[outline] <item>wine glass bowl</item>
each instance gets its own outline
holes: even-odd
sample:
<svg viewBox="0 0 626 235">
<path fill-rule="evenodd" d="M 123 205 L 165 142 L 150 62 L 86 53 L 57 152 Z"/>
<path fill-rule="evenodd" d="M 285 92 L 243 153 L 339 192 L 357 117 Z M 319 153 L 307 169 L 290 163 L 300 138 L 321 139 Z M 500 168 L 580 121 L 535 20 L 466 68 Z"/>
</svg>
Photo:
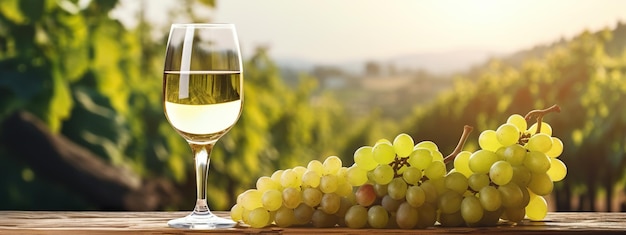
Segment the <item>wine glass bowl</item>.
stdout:
<svg viewBox="0 0 626 235">
<path fill-rule="evenodd" d="M 195 160 L 195 165 L 197 192 L 196 205 L 193 212 L 186 217 L 170 220 L 167 225 L 175 228 L 204 229 L 233 227 L 236 223 L 234 221 L 218 217 L 211 213 L 206 198 L 206 188 L 211 151 L 219 138 L 229 131 L 239 118 L 242 110 L 243 90 L 242 64 L 241 55 L 235 28 L 233 24 L 172 24 L 167 45 L 163 78 L 163 104 L 165 116 L 173 128 L 190 144 Z"/>
</svg>

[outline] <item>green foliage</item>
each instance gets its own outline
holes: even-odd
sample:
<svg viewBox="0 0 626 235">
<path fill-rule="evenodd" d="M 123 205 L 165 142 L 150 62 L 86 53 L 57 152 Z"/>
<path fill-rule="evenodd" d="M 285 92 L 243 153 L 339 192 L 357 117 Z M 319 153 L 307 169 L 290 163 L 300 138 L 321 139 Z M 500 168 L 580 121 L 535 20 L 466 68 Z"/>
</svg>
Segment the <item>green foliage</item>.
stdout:
<svg viewBox="0 0 626 235">
<path fill-rule="evenodd" d="M 111 164 L 129 168 L 143 177 L 166 177 L 180 185 L 182 195 L 189 201 L 181 205 L 172 205 L 170 209 L 187 209 L 193 202 L 195 193 L 192 160 L 191 152 L 186 142 L 168 124 L 162 111 L 161 82 L 165 38 L 150 39 L 146 37 L 152 29 L 146 22 L 140 22 L 139 27 L 133 30 L 126 29 L 119 22 L 107 16 L 117 1 L 106 0 L 94 1 L 82 9 L 72 1 L 49 1 L 33 1 L 34 7 L 25 6 L 32 1 L 2 1 L 0 14 L 0 122 L 16 110 L 29 110 L 45 121 L 51 130 L 68 138 L 95 153 Z M 219 141 L 212 154 L 209 194 L 212 208 L 220 210 L 228 209 L 241 191 L 254 185 L 254 179 L 271 173 L 276 169 L 301 165 L 313 159 L 322 159 L 330 155 L 349 154 L 367 138 L 375 135 L 363 134 L 378 129 L 370 127 L 375 119 L 366 117 L 364 122 L 349 120 L 342 106 L 330 95 L 318 92 L 317 79 L 303 75 L 294 86 L 285 85 L 278 68 L 261 47 L 255 55 L 245 60 L 244 77 L 244 111 L 236 126 Z M 38 175 L 0 144 L 0 166 L 16 166 L 2 173 L 0 186 L 7 186 L 10 190 L 0 194 L 0 198 L 10 198 L 0 207 L 11 209 L 41 209 L 39 205 L 29 203 L 27 196 L 46 188 L 52 209 L 71 209 L 92 208 L 98 206 L 62 201 L 72 189 L 59 187 L 47 187 L 50 183 Z M 214 1 L 200 1 L 203 5 L 213 6 Z M 342 155 L 343 160 L 350 161 L 352 155 Z"/>
<path fill-rule="evenodd" d="M 459 78 L 453 90 L 440 96 L 432 105 L 418 109 L 414 115 L 407 120 L 404 128 L 417 138 L 432 138 L 444 149 L 449 152 L 453 149 L 464 124 L 473 125 L 477 130 L 494 129 L 510 115 L 516 113 L 524 115 L 530 110 L 546 108 L 554 104 L 561 106 L 562 114 L 550 114 L 545 120 L 551 124 L 554 130 L 554 135 L 560 137 L 564 142 L 565 150 L 561 158 L 568 166 L 568 176 L 557 189 L 557 193 L 568 195 L 577 187 L 584 185 L 589 188 L 584 194 L 594 198 L 593 194 L 601 189 L 607 189 L 611 195 L 614 189 L 620 190 L 626 176 L 626 149 L 623 131 L 626 126 L 626 111 L 623 107 L 623 101 L 626 95 L 626 27 L 620 23 L 615 30 L 596 33 L 584 32 L 576 37 L 572 41 L 559 43 L 548 49 L 540 48 L 541 53 L 528 52 L 543 55 L 534 59 L 528 59 L 522 64 L 502 62 L 511 60 L 494 60 L 478 73 L 479 77 Z M 475 148 L 479 133 L 474 133 L 469 142 L 468 149 Z M 568 201 L 564 201 L 559 209 L 569 209 Z"/>
<path fill-rule="evenodd" d="M 350 115 L 337 97 L 319 89 L 316 78 L 301 74 L 296 84 L 286 84 L 278 68 L 263 47 L 244 61 L 244 107 L 242 116 L 233 129 L 218 142 L 212 154 L 208 194 L 213 209 L 226 210 L 234 203 L 237 194 L 254 186 L 254 179 L 280 169 L 301 165 L 313 160 L 337 154 L 349 166 L 352 162 L 352 153 L 360 146 L 373 143 L 379 138 L 392 138 L 401 131 L 411 134 L 417 140 L 432 140 L 438 143 L 444 153 L 452 151 L 465 123 L 479 129 L 493 129 L 512 113 L 524 114 L 529 110 L 559 104 L 564 112 L 546 117 L 566 146 L 562 159 L 569 167 L 569 175 L 557 189 L 557 193 L 579 187 L 592 192 L 601 188 L 609 189 L 626 180 L 625 138 L 622 132 L 626 127 L 626 110 L 621 107 L 626 94 L 626 25 L 619 24 L 615 30 L 605 30 L 598 33 L 584 32 L 570 42 L 563 41 L 527 52 L 530 57 L 520 56 L 493 61 L 486 66 L 456 80 L 453 90 L 438 97 L 432 104 L 416 106 L 414 113 L 399 125 L 379 110 L 360 116 Z M 84 9 L 78 6 L 77 1 L 63 0 L 20 1 L 2 0 L 0 4 L 0 122 L 16 110 L 28 110 L 42 119 L 54 133 L 62 134 L 100 156 L 111 164 L 128 167 L 144 178 L 163 176 L 178 184 L 186 201 L 181 205 L 171 205 L 171 209 L 188 209 L 193 203 L 195 193 L 191 151 L 184 140 L 168 124 L 163 113 L 161 101 L 162 71 L 166 29 L 161 29 L 163 38 L 148 37 L 154 28 L 142 20 L 136 29 L 127 29 L 119 22 L 109 18 L 108 14 L 118 0 L 93 0 Z M 0 187 L 8 189 L 0 192 L 0 209 L 99 209 L 87 200 L 72 194 L 71 189 L 56 186 L 39 176 L 10 152 L 0 142 Z M 193 5 L 215 6 L 215 1 L 188 1 L 184 12 L 190 12 Z M 47 194 L 46 207 L 34 202 L 41 201 L 33 195 Z M 468 150 L 476 147 L 476 134 L 466 146 Z M 192 21 L 201 19 L 191 15 Z"/>
</svg>

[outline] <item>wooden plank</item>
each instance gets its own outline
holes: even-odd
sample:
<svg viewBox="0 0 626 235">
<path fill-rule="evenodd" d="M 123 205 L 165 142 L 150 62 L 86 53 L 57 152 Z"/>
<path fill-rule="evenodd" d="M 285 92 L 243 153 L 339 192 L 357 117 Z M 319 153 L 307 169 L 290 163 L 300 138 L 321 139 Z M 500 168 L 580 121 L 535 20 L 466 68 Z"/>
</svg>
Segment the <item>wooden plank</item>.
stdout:
<svg viewBox="0 0 626 235">
<path fill-rule="evenodd" d="M 556 213 L 551 213 L 542 221 L 525 221 L 516 225 L 501 222 L 500 226 L 471 228 L 465 227 L 451 228 L 436 226 L 431 228 L 416 230 L 386 229 L 315 228 L 306 227 L 290 228 L 271 227 L 260 229 L 249 228 L 242 226 L 229 229 L 207 230 L 187 230 L 175 229 L 167 227 L 166 222 L 170 219 L 184 216 L 188 212 L 76 212 L 0 211 L 0 234 L 57 234 L 62 235 L 85 234 L 204 234 L 292 234 L 296 235 L 307 234 L 416 234 L 527 234 L 626 234 L 626 213 L 592 213 L 588 212 Z M 217 216 L 228 217 L 228 212 L 216 212 Z"/>
</svg>

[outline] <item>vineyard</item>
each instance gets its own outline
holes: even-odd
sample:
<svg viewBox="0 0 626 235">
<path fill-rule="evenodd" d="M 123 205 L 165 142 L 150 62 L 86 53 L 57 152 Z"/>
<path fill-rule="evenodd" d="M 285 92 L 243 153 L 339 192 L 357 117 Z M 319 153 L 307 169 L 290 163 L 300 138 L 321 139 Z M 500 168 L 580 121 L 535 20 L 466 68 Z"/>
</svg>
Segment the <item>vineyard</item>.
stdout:
<svg viewBox="0 0 626 235">
<path fill-rule="evenodd" d="M 353 164 L 354 150 L 383 138 L 391 139 L 399 133 L 407 133 L 417 141 L 430 140 L 437 144 L 444 155 L 453 152 L 464 124 L 482 130 L 495 129 L 512 114 L 520 114 L 558 104 L 562 112 L 545 117 L 565 146 L 559 159 L 568 166 L 567 177 L 556 183 L 549 199 L 558 211 L 626 211 L 626 134 L 626 110 L 622 108 L 626 93 L 626 23 L 617 23 L 616 27 L 597 32 L 582 32 L 574 38 L 520 52 L 508 58 L 494 59 L 456 78 L 452 89 L 443 93 L 427 104 L 415 105 L 410 114 L 400 120 L 384 118 L 376 111 L 357 116 L 350 115 L 335 95 L 319 89 L 318 78 L 303 74 L 295 85 L 285 83 L 277 66 L 263 47 L 244 61 L 245 97 L 242 117 L 233 129 L 219 141 L 212 155 L 208 198 L 214 210 L 227 210 L 235 204 L 237 195 L 254 186 L 256 178 L 335 154 L 347 165 Z M 171 185 L 172 198 L 192 199 L 195 193 L 192 160 L 187 145 L 166 122 L 161 105 L 162 72 L 165 37 L 151 38 L 149 32 L 168 30 L 151 28 L 149 23 L 141 20 L 137 28 L 129 29 L 107 15 L 118 1 L 112 0 L 93 0 L 83 9 L 63 7 L 53 1 L 0 1 L 0 122 L 5 124 L 18 112 L 32 113 L 53 136 L 61 136 L 112 168 L 124 170 L 143 183 L 157 178 Z M 0 188 L 0 209 L 78 210 L 97 209 L 129 210 L 122 204 L 102 205 L 83 190 L 78 190 L 43 163 L 36 167 L 26 160 L 28 156 L 10 140 L 30 137 L 19 136 L 2 123 L 0 129 Z M 187 210 L 193 202 L 173 200 L 139 209 L 152 210 Z M 478 134 L 472 133 L 464 146 L 466 151 L 479 150 Z M 212 7 L 211 1 L 197 1 L 195 6 Z M 399 95 L 395 100 L 404 104 L 414 102 Z M 46 195 L 46 202 L 41 204 L 41 195 Z"/>
</svg>

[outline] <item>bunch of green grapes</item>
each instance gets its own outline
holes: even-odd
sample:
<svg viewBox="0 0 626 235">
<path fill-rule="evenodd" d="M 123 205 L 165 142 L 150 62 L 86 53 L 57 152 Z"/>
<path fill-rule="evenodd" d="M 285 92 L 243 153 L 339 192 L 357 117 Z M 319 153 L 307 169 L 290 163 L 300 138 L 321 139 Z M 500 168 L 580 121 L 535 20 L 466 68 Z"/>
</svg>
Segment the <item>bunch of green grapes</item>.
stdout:
<svg viewBox="0 0 626 235">
<path fill-rule="evenodd" d="M 532 220 L 542 220 L 547 213 L 547 203 L 543 196 L 549 195 L 552 191 L 554 186 L 553 182 L 560 181 L 565 177 L 567 170 L 565 164 L 558 158 L 563 150 L 563 142 L 558 138 L 552 136 L 552 128 L 547 122 L 538 122 L 527 128 L 527 120 L 520 115 L 516 114 L 510 116 L 505 123 L 501 125 L 495 130 L 484 130 L 479 137 L 479 145 L 481 149 L 474 152 L 462 151 L 454 159 L 454 167 L 445 178 L 445 184 L 448 190 L 440 198 L 440 218 L 439 222 L 443 225 L 455 226 L 464 225 L 492 225 L 498 222 L 500 218 L 513 222 L 518 222 L 527 217 Z"/>
<path fill-rule="evenodd" d="M 461 150 L 472 128 L 467 126 L 455 151 L 445 158 L 433 141 L 422 141 L 416 144 L 411 136 L 401 133 L 392 141 L 381 139 L 372 146 L 364 146 L 357 149 L 353 155 L 354 164 L 344 168 L 340 159 L 332 155 L 321 162 L 313 159 L 308 165 L 274 172 L 271 176 L 263 176 L 256 181 L 256 189 L 248 190 L 239 195 L 231 211 L 232 219 L 259 228 L 273 224 L 283 227 L 312 225 L 316 227 L 346 226 L 352 228 L 426 228 L 438 223 L 444 226 L 493 226 L 502 219 L 516 223 L 527 217 L 532 220 L 542 220 L 547 213 L 547 204 L 544 197 L 552 192 L 555 182 L 563 179 L 567 171 L 565 164 L 558 158 L 563 151 L 563 142 L 558 138 L 552 136 L 552 127 L 547 123 L 541 121 L 544 114 L 558 109 L 557 105 L 539 112 L 538 122 L 527 128 L 527 118 L 514 114 L 495 130 L 486 130 L 481 133 L 478 140 L 480 149 L 473 152 Z M 446 163 L 453 161 L 453 167 L 448 173 Z M 533 111 L 526 116 L 537 113 Z"/>
<path fill-rule="evenodd" d="M 437 215 L 437 200 L 439 193 L 435 182 L 442 182 L 446 173 L 446 167 L 443 161 L 444 159 L 436 144 L 430 141 L 424 141 L 414 144 L 412 137 L 403 133 L 396 136 L 393 142 L 384 139 L 379 141 L 373 146 L 364 146 L 356 150 L 354 154 L 354 164 L 348 168 L 346 177 L 349 183 L 354 186 L 358 186 L 355 193 L 355 204 L 346 211 L 344 220 L 346 225 L 351 228 L 361 228 L 365 227 L 378 228 L 425 228 L 435 224 Z"/>
<path fill-rule="evenodd" d="M 238 196 L 237 203 L 231 208 L 231 218 L 236 221 L 242 221 L 252 227 L 260 228 L 273 224 L 283 227 L 312 224 L 318 227 L 335 226 L 353 203 L 348 199 L 353 193 L 353 187 L 346 179 L 347 168 L 342 166 L 341 160 L 335 156 L 331 156 L 325 159 L 323 163 L 317 160 L 310 161 L 307 167 L 299 166 L 289 169 L 276 171 L 270 176 L 264 176 L 259 178 L 256 183 L 256 189 L 249 189 Z"/>
</svg>

